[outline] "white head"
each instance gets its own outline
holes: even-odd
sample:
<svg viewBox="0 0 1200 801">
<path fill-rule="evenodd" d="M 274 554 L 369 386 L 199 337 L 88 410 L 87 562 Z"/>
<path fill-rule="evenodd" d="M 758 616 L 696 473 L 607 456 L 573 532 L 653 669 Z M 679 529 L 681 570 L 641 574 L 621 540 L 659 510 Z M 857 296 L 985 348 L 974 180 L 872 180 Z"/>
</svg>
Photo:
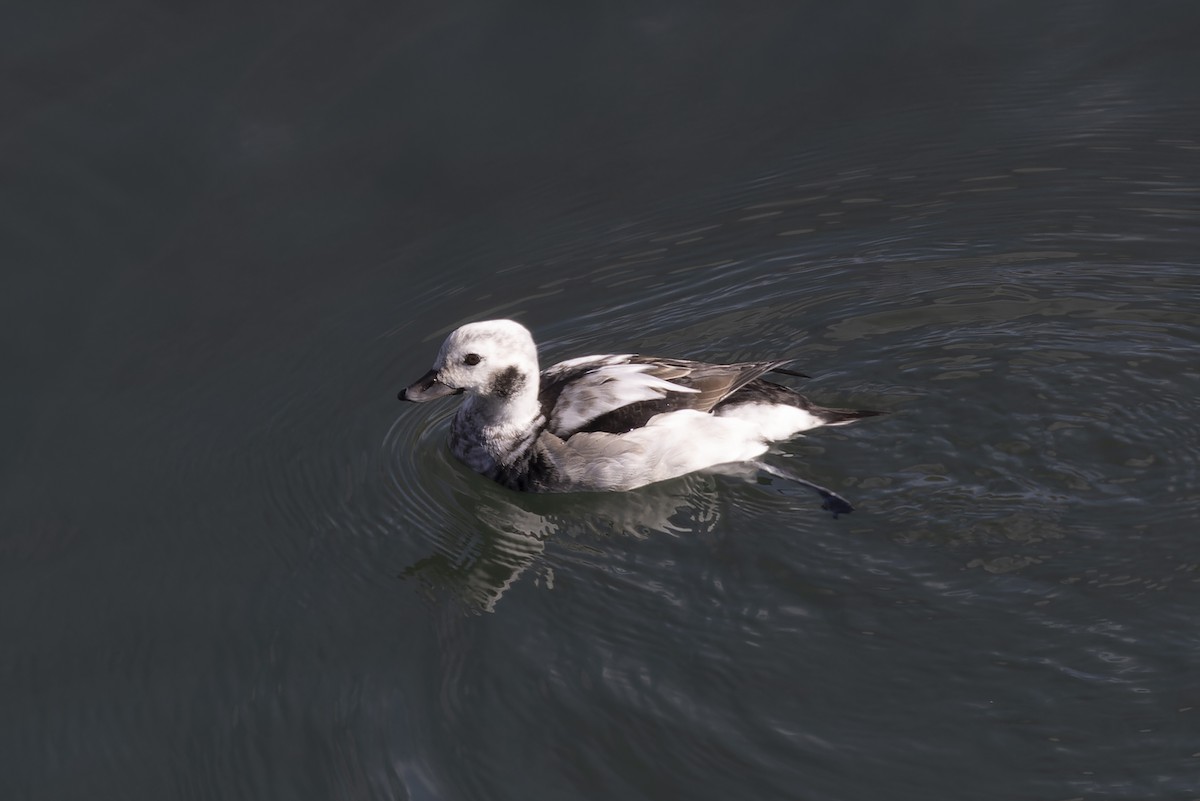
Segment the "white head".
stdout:
<svg viewBox="0 0 1200 801">
<path fill-rule="evenodd" d="M 538 363 L 536 347 L 531 334 L 525 327 L 514 321 L 501 319 L 467 324 L 452 332 L 444 342 L 430 372 L 399 394 L 401 399 L 422 402 L 452 394 L 465 393 L 502 404 L 529 397 L 536 399 L 538 384 Z"/>
</svg>

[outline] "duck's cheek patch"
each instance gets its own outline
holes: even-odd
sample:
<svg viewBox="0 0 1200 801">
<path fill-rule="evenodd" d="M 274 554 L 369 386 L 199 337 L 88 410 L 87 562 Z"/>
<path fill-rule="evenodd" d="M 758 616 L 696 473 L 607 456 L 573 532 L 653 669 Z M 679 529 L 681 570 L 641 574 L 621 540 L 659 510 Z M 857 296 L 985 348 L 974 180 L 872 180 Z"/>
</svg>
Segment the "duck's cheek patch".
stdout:
<svg viewBox="0 0 1200 801">
<path fill-rule="evenodd" d="M 502 398 L 510 398 L 519 393 L 526 386 L 526 379 L 523 373 L 515 366 L 510 366 L 497 374 L 492 383 L 489 394 Z"/>
</svg>

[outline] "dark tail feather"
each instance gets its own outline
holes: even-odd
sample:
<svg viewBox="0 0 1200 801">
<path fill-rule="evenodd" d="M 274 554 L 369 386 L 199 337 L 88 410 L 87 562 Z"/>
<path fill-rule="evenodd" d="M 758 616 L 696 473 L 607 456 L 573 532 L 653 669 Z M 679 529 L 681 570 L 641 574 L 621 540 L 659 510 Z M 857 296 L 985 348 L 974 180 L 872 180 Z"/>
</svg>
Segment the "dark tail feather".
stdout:
<svg viewBox="0 0 1200 801">
<path fill-rule="evenodd" d="M 888 412 L 873 410 L 857 410 L 817 407 L 813 407 L 810 411 L 824 419 L 826 426 L 846 425 L 860 419 L 888 414 Z"/>
</svg>

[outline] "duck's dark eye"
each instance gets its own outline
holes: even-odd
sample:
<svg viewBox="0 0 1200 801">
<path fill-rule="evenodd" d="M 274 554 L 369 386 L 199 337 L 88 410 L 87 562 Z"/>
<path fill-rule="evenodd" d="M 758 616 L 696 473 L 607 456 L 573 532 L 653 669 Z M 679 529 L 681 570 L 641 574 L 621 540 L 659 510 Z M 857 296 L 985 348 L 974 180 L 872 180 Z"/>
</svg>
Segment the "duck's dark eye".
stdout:
<svg viewBox="0 0 1200 801">
<path fill-rule="evenodd" d="M 477 365 L 481 362 L 482 358 L 479 354 L 469 353 L 463 359 L 464 364 L 471 366 Z"/>
</svg>

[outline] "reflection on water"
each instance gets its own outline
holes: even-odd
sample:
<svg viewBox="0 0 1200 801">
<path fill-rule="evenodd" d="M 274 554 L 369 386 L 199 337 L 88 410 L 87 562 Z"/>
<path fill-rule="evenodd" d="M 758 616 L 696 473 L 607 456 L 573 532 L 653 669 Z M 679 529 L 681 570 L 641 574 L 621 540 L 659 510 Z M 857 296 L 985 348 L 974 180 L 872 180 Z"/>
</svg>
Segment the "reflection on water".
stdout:
<svg viewBox="0 0 1200 801">
<path fill-rule="evenodd" d="M 712 531 L 720 521 L 719 508 L 714 479 L 704 476 L 691 476 L 625 493 L 597 493 L 556 496 L 522 495 L 476 481 L 469 481 L 473 497 L 462 491 L 455 494 L 461 505 L 472 510 L 471 516 L 454 520 L 461 528 L 436 530 L 425 534 L 436 552 L 404 569 L 402 577 L 415 580 L 429 592 L 448 591 L 472 609 L 492 612 L 504 593 L 531 568 L 536 575 L 532 580 L 551 591 L 554 583 L 553 567 L 538 562 L 550 537 L 558 537 L 566 549 L 621 547 L 610 541 L 624 537 L 642 538 L 654 535 L 694 535 Z"/>
</svg>

